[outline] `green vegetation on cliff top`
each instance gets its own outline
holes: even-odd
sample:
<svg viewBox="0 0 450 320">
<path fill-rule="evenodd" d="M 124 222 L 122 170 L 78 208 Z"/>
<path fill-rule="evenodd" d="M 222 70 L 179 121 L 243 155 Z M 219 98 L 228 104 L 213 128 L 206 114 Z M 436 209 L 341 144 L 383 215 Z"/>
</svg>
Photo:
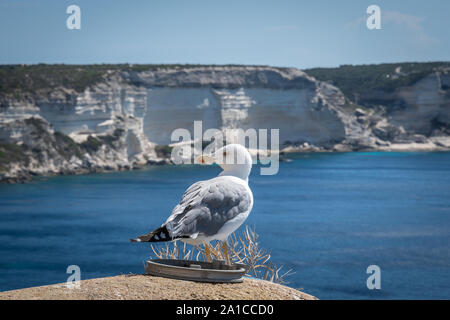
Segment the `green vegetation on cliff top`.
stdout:
<svg viewBox="0 0 450 320">
<path fill-rule="evenodd" d="M 8 169 L 10 163 L 19 162 L 24 162 L 28 161 L 28 156 L 25 154 L 28 149 L 27 145 L 22 145 L 10 144 L 0 143 L 0 172 L 6 172 Z"/>
<path fill-rule="evenodd" d="M 121 71 L 133 71 L 137 72 L 161 69 L 192 68 L 198 67 L 213 66 L 215 65 L 181 64 L 104 64 L 82 65 L 50 64 L 35 64 L 31 65 L 0 65 L 0 96 L 11 96 L 18 99 L 28 95 L 32 96 L 38 92 L 44 93 L 53 90 L 55 87 L 60 86 L 76 90 L 78 92 L 82 92 L 88 87 L 100 81 L 108 72 Z M 226 65 L 229 66 L 238 66 L 236 65 Z"/>
<path fill-rule="evenodd" d="M 429 74 L 437 70 L 450 67 L 450 62 L 429 62 L 427 63 L 398 63 L 363 65 L 343 65 L 337 68 L 316 68 L 303 70 L 308 74 L 319 80 L 328 82 L 338 87 L 349 99 L 358 100 L 358 96 L 362 97 L 370 95 L 376 96 L 379 91 L 390 93 L 401 87 L 412 85 Z"/>
<path fill-rule="evenodd" d="M 0 65 L 0 96 L 11 96 L 17 99 L 33 95 L 51 92 L 56 86 L 63 86 L 81 92 L 90 86 L 102 80 L 110 72 L 119 71 L 146 71 L 160 69 L 192 68 L 197 67 L 210 67 L 215 65 L 181 64 L 105 64 L 83 65 L 47 64 L 36 64 L 32 65 Z M 360 95 L 379 90 L 387 92 L 392 92 L 399 87 L 410 85 L 437 69 L 450 67 L 450 62 L 431 62 L 427 63 L 397 63 L 370 65 L 343 65 L 337 68 L 316 68 L 303 70 L 319 80 L 329 82 L 340 88 L 347 97 L 354 99 L 355 94 Z M 231 64 L 225 66 L 240 66 Z"/>
</svg>

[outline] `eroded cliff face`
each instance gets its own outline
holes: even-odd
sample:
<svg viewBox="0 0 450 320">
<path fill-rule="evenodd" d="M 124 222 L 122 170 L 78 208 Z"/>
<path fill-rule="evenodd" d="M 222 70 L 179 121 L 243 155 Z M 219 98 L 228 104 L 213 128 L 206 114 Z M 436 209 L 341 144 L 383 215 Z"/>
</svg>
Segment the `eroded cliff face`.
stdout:
<svg viewBox="0 0 450 320">
<path fill-rule="evenodd" d="M 259 88 L 220 89 L 205 88 L 155 88 L 148 91 L 148 108 L 144 118 L 144 132 L 149 139 L 159 144 L 171 144 L 171 133 L 178 128 L 187 128 L 193 135 L 193 124 L 195 120 L 202 120 L 204 129 L 212 128 L 223 129 L 232 128 L 253 129 L 280 129 L 280 141 L 307 141 L 316 144 L 345 139 L 345 124 L 334 107 L 318 96 L 314 90 L 294 89 L 283 90 Z"/>
<path fill-rule="evenodd" d="M 185 70 L 167 70 L 143 72 L 123 72 L 122 76 L 127 82 L 137 86 L 147 88 L 146 105 L 144 116 L 144 132 L 150 141 L 160 144 L 171 144 L 171 132 L 178 128 L 189 129 L 193 135 L 193 123 L 197 120 L 202 120 L 204 130 L 211 128 L 222 129 L 233 128 L 280 129 L 280 141 L 308 141 L 316 144 L 345 139 L 345 125 L 336 109 L 345 105 L 346 100 L 336 87 L 331 95 L 334 102 L 328 102 L 323 85 L 299 70 L 264 67 L 205 67 Z"/>
<path fill-rule="evenodd" d="M 395 93 L 395 98 L 403 102 L 401 107 L 391 114 L 390 120 L 394 125 L 403 126 L 405 130 L 410 131 L 427 136 L 447 134 L 450 132 L 440 132 L 446 130 L 445 125 L 450 124 L 450 70 L 441 70 L 443 71 L 433 73 L 420 80 L 414 86 L 402 88 Z M 438 126 L 442 123 L 442 128 Z"/>
<path fill-rule="evenodd" d="M 130 115 L 116 117 L 110 125 L 102 134 L 91 134 L 83 141 L 78 143 L 65 134 L 54 130 L 52 126 L 44 118 L 37 116 L 6 121 L 0 126 L 0 151 L 2 155 L 1 174 L 0 178 L 4 181 L 13 182 L 30 179 L 34 175 L 47 175 L 70 174 L 97 172 L 112 170 L 126 170 L 142 166 L 148 163 L 157 163 L 164 162 L 164 159 L 159 159 L 151 145 L 142 133 L 141 121 Z"/>
<path fill-rule="evenodd" d="M 428 148 L 447 148 L 447 132 L 432 130 L 430 123 L 449 123 L 449 91 L 442 91 L 449 83 L 448 74 L 430 75 L 411 86 L 398 91 L 396 95 L 406 106 L 388 116 L 379 110 L 359 108 L 348 100 L 339 89 L 329 84 L 318 81 L 297 69 L 261 67 L 229 66 L 166 68 L 140 71 L 115 69 L 106 71 L 102 78 L 80 92 L 70 87 L 60 85 L 17 98 L 12 95 L 3 95 L 0 100 L 0 148 L 9 158 L 2 161 L 2 179 L 38 174 L 72 173 L 133 168 L 151 162 L 164 161 L 154 146 L 172 144 L 171 135 L 176 128 L 185 128 L 193 132 L 193 121 L 202 120 L 203 130 L 211 128 L 222 129 L 232 128 L 279 129 L 280 142 L 292 150 L 317 151 L 324 150 L 347 151 L 365 149 L 386 149 L 398 143 L 420 143 Z"/>
<path fill-rule="evenodd" d="M 380 140 L 387 143 L 379 146 L 375 149 L 388 150 L 448 150 L 450 146 L 449 136 L 450 132 L 450 62 L 431 62 L 429 63 L 397 63 L 374 65 L 364 65 L 358 66 L 346 65 L 335 68 L 318 68 L 307 70 L 307 72 L 328 83 L 332 83 L 343 90 L 349 100 L 366 108 L 355 113 L 365 132 L 370 132 Z"/>
</svg>

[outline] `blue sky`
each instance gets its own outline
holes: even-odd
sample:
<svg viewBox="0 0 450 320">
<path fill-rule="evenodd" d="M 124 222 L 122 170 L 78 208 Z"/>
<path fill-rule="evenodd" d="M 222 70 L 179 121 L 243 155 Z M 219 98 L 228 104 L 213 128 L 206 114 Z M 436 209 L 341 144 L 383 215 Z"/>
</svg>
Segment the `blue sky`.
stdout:
<svg viewBox="0 0 450 320">
<path fill-rule="evenodd" d="M 0 0 L 0 63 L 162 63 L 245 64 L 289 66 L 301 68 L 337 66 L 341 64 L 360 64 L 390 62 L 450 60 L 450 18 L 450 1 L 435 0 L 419 1 L 410 0 L 368 1 L 363 0 L 267 1 L 164 0 L 108 0 L 45 0 Z M 373 3 L 381 7 L 382 14 L 382 30 L 368 30 L 366 26 L 366 8 Z M 71 3 L 81 7 L 81 30 L 69 30 L 66 26 L 66 9 Z"/>
</svg>

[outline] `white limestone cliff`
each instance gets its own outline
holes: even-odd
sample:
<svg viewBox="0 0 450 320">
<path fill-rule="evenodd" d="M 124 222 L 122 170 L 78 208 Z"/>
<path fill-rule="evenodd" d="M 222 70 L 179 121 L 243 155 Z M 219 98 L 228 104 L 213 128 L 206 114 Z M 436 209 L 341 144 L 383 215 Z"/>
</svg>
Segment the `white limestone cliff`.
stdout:
<svg viewBox="0 0 450 320">
<path fill-rule="evenodd" d="M 280 129 L 280 145 L 288 142 L 291 150 L 322 150 L 347 151 L 365 149 L 379 149 L 386 150 L 401 143 L 417 148 L 418 143 L 433 149 L 444 149 L 450 147 L 447 136 L 436 134 L 432 137 L 425 137 L 431 120 L 450 122 L 448 91 L 440 92 L 443 85 L 448 87 L 449 79 L 448 74 L 430 75 L 411 87 L 404 88 L 396 93 L 408 106 L 387 118 L 372 110 L 356 109 L 337 87 L 316 80 L 298 69 L 244 66 L 183 67 L 154 69 L 145 71 L 116 70 L 108 72 L 103 79 L 79 92 L 67 87 L 59 86 L 52 89 L 49 94 L 37 94 L 31 98 L 18 100 L 10 96 L 2 98 L 0 110 L 0 142 L 4 144 L 24 144 L 44 151 L 41 159 L 33 159 L 27 164 L 12 164 L 3 177 L 13 177 L 21 170 L 35 174 L 83 172 L 105 169 L 115 170 L 143 165 L 148 162 L 161 161 L 154 146 L 171 144 L 171 133 L 178 128 L 185 128 L 192 131 L 194 121 L 203 120 L 203 130 L 210 128 L 225 129 L 229 128 Z M 59 131 L 73 139 L 65 144 L 76 143 L 78 151 L 68 157 L 56 147 Z M 33 134 L 40 130 L 25 120 L 34 118 L 40 121 L 38 125 L 55 145 L 53 149 Z"/>
</svg>

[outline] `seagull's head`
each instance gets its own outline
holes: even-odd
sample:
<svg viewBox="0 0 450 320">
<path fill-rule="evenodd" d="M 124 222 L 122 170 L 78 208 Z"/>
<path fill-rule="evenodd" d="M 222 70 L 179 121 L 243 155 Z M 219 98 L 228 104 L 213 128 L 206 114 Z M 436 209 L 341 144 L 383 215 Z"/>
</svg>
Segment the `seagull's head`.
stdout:
<svg viewBox="0 0 450 320">
<path fill-rule="evenodd" d="M 252 164 L 252 158 L 250 154 L 247 149 L 243 146 L 239 144 L 229 144 L 217 150 L 211 155 L 202 155 L 196 158 L 196 163 L 207 164 L 217 163 L 223 170 L 220 175 L 230 175 L 238 177 L 244 180 L 247 180 L 251 170 Z"/>
</svg>

